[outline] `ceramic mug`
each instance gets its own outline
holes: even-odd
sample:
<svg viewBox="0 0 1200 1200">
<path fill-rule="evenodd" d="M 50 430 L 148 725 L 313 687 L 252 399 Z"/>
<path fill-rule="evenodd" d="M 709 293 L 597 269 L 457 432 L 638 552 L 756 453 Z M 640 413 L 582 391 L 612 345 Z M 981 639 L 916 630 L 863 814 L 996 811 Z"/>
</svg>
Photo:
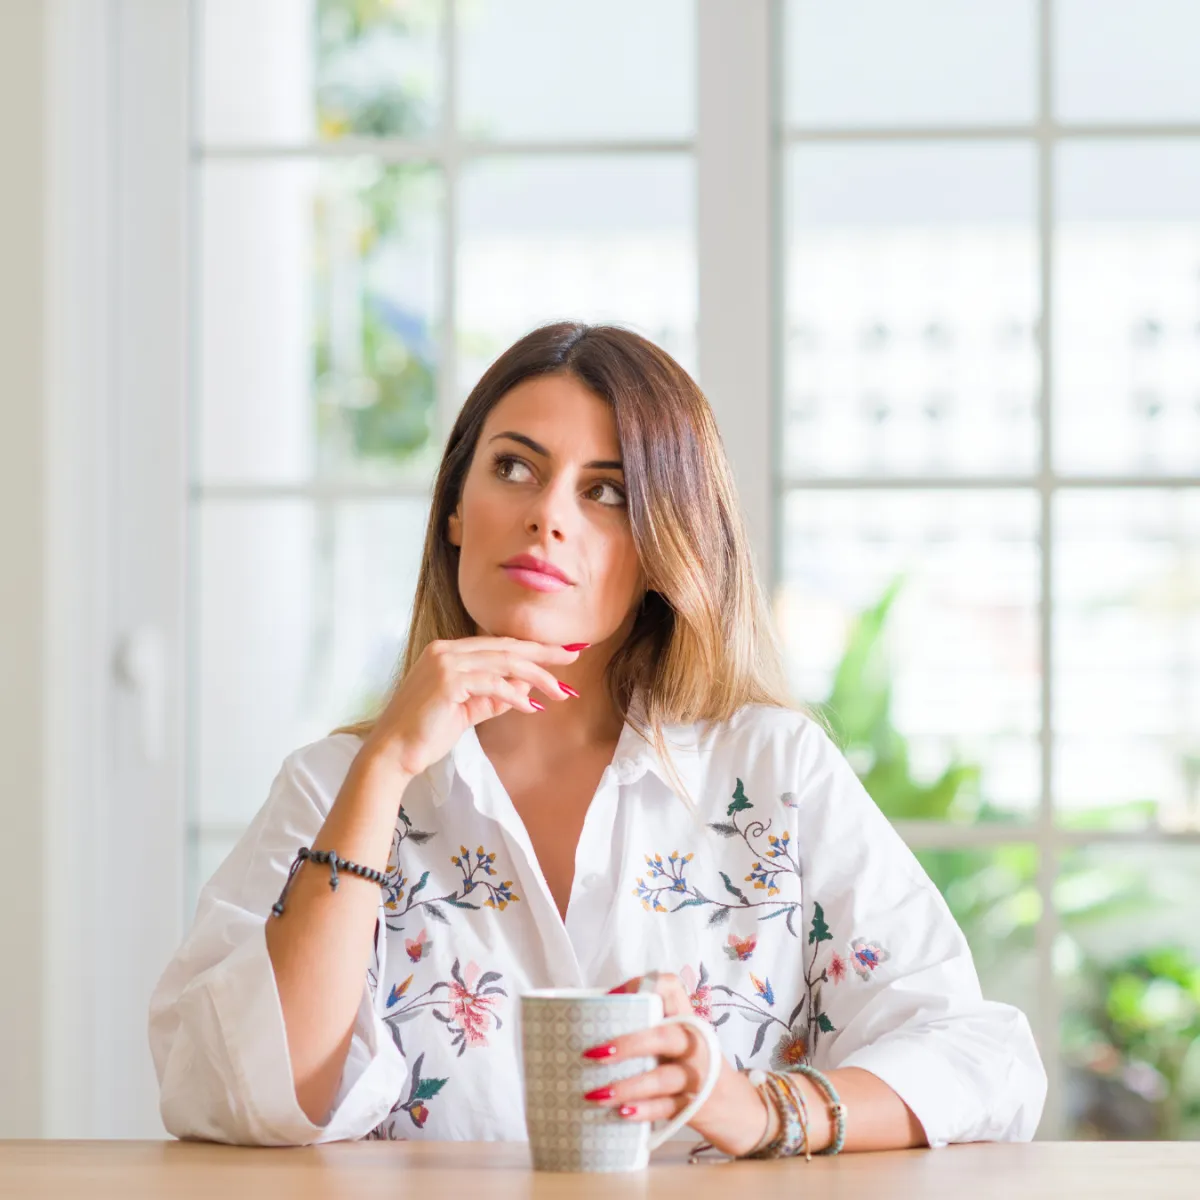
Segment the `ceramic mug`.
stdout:
<svg viewBox="0 0 1200 1200">
<path fill-rule="evenodd" d="M 722 1051 L 713 1025 L 690 1014 L 665 1018 L 662 997 L 655 991 L 610 994 L 600 989 L 555 988 L 530 991 L 519 996 L 526 1121 L 535 1171 L 631 1171 L 647 1167 L 650 1153 L 684 1126 L 706 1102 L 721 1071 Z M 620 1118 L 614 1108 L 585 1101 L 582 1093 L 652 1069 L 659 1064 L 656 1056 L 643 1056 L 613 1064 L 582 1058 L 583 1050 L 661 1023 L 677 1023 L 694 1029 L 708 1046 L 708 1068 L 702 1085 L 685 1109 L 661 1128 L 652 1132 L 650 1122 Z"/>
</svg>

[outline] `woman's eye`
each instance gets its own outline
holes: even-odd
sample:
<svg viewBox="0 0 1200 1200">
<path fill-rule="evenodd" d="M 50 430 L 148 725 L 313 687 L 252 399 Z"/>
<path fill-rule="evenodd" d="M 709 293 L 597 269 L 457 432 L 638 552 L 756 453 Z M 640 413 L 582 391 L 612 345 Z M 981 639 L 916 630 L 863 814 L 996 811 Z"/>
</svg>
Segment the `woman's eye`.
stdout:
<svg viewBox="0 0 1200 1200">
<path fill-rule="evenodd" d="M 495 468 L 502 478 L 510 480 L 513 476 L 505 469 L 510 467 L 527 469 L 525 464 L 519 459 L 509 456 L 498 456 L 495 461 Z"/>
<path fill-rule="evenodd" d="M 494 460 L 494 470 L 498 477 L 506 481 L 518 481 L 521 477 L 513 473 L 518 470 L 529 471 L 529 466 L 521 459 L 507 455 L 497 455 Z M 624 505 L 626 501 L 624 489 L 613 481 L 600 480 L 587 489 L 586 495 L 594 495 L 608 489 L 614 498 L 599 499 L 601 503 L 614 508 Z"/>
<path fill-rule="evenodd" d="M 625 503 L 625 494 L 622 488 L 617 484 L 607 481 L 602 481 L 592 486 L 591 492 L 608 488 L 616 498 L 615 500 L 607 500 L 601 502 L 615 507 Z"/>
</svg>

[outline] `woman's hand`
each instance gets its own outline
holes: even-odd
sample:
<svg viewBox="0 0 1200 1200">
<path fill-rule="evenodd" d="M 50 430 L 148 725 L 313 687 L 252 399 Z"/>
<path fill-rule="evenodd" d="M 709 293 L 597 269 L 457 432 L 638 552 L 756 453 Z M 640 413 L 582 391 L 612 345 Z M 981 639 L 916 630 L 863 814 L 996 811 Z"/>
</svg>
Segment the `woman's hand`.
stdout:
<svg viewBox="0 0 1200 1200">
<path fill-rule="evenodd" d="M 533 714 L 545 707 L 528 695 L 535 688 L 552 701 L 566 701 L 570 696 L 546 665 L 575 663 L 580 650 L 506 637 L 479 636 L 433 641 L 426 646 L 394 694 L 365 741 L 363 751 L 369 755 L 377 753 L 398 765 L 407 775 L 414 776 L 444 756 L 467 728 L 514 708 Z"/>
<path fill-rule="evenodd" d="M 647 1055 L 660 1057 L 659 1067 L 614 1083 L 609 1087 L 585 1094 L 586 1099 L 617 1110 L 622 1118 L 634 1121 L 669 1120 L 682 1111 L 702 1085 L 707 1071 L 707 1048 L 701 1039 L 684 1025 L 662 1024 L 616 1038 L 584 1056 L 612 1063 Z M 710 1096 L 688 1124 L 720 1151 L 735 1156 L 748 1152 L 761 1138 L 768 1120 L 775 1117 L 748 1079 L 723 1058 L 720 1074 Z M 692 1014 L 691 1001 L 677 975 L 656 975 L 654 989 L 663 997 L 665 1017 Z M 636 992 L 641 981 L 639 976 L 611 990 L 615 992 Z"/>
</svg>

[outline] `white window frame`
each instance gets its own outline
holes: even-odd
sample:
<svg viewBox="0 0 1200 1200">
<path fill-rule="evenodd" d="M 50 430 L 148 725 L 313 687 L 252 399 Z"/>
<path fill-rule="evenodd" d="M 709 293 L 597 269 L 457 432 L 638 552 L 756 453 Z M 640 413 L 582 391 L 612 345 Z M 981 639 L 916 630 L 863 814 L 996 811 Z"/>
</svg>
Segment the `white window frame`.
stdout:
<svg viewBox="0 0 1200 1200">
<path fill-rule="evenodd" d="M 1039 646 L 1041 665 L 1039 750 L 1041 762 L 1038 808 L 1032 824 L 982 824 L 967 826 L 938 822 L 898 821 L 893 823 L 911 849 L 991 849 L 1017 844 L 1034 846 L 1040 859 L 1036 883 L 1042 910 L 1035 929 L 1036 1011 L 1029 1016 L 1048 1071 L 1049 1091 L 1039 1141 L 1064 1137 L 1065 1125 L 1060 1023 L 1063 1009 L 1052 956 L 1061 928 L 1053 898 L 1061 856 L 1073 849 L 1097 845 L 1135 842 L 1177 846 L 1200 845 L 1200 832 L 1072 830 L 1057 824 L 1053 795 L 1054 741 L 1053 735 L 1054 667 L 1052 627 L 1054 616 L 1054 500 L 1061 491 L 1090 489 L 1197 488 L 1200 482 L 1195 476 L 1131 475 L 1076 476 L 1054 470 L 1051 415 L 1054 389 L 1053 321 L 1055 190 L 1054 162 L 1058 147 L 1069 140 L 1136 139 L 1167 137 L 1200 138 L 1200 123 L 1062 122 L 1053 116 L 1054 0 L 1038 0 L 1037 112 L 1032 122 L 1009 125 L 880 127 L 786 126 L 782 105 L 775 107 L 780 133 L 780 159 L 790 146 L 815 143 L 954 143 L 1019 140 L 1036 147 L 1038 182 L 1036 223 L 1040 278 L 1038 342 L 1042 382 L 1036 408 L 1042 437 L 1039 463 L 1033 475 L 976 476 L 957 478 L 938 476 L 813 478 L 786 474 L 775 457 L 778 490 L 772 507 L 777 516 L 789 489 L 897 491 L 910 489 L 947 491 L 998 490 L 1035 492 L 1038 498 L 1040 563 Z M 776 44 L 783 44 L 782 0 L 775 10 L 780 23 Z M 787 250 L 781 237 L 777 244 L 778 262 L 785 263 Z M 780 187 L 776 212 L 781 214 L 787 201 Z M 777 411 L 782 409 L 782 389 L 774 393 Z M 783 317 L 781 300 L 775 319 Z"/>
<path fill-rule="evenodd" d="M 1042 2 L 1039 116 L 1030 126 L 907 130 L 784 129 L 780 102 L 782 5 L 778 0 L 697 0 L 697 137 L 685 142 L 468 145 L 446 133 L 435 145 L 385 141 L 368 145 L 381 158 L 430 157 L 447 171 L 442 328 L 455 330 L 456 185 L 459 163 L 474 153 L 622 153 L 694 148 L 696 154 L 699 376 L 716 412 L 765 584 L 773 594 L 779 576 L 782 500 L 788 488 L 1034 488 L 1041 499 L 1042 777 L 1037 822 L 1020 828 L 902 823 L 899 830 L 913 848 L 1034 843 L 1040 852 L 1039 890 L 1045 906 L 1036 937 L 1039 1009 L 1035 1024 L 1053 1086 L 1041 1137 L 1059 1137 L 1058 997 L 1051 964 L 1058 926 L 1051 898 L 1060 851 L 1117 837 L 1056 829 L 1052 805 L 1052 500 L 1063 486 L 1195 486 L 1195 479 L 1134 478 L 1083 480 L 1055 476 L 1050 466 L 1053 154 L 1062 137 L 1200 135 L 1200 127 L 1062 126 L 1050 117 L 1051 0 Z M 197 149 L 193 139 L 194 17 L 189 0 L 47 0 L 52 8 L 50 107 L 55 122 L 49 234 L 56 245 L 49 336 L 62 350 L 51 380 L 51 501 L 50 728 L 83 731 L 72 751 L 49 762 L 48 845 L 74 882 L 72 893 L 52 887 L 46 992 L 50 1000 L 45 1130 L 55 1137 L 163 1136 L 145 1033 L 146 1001 L 158 973 L 182 937 L 187 806 L 187 538 L 191 507 L 204 496 L 306 496 L 322 502 L 380 492 L 356 485 L 194 487 L 188 477 L 186 430 L 194 342 Z M 1038 227 L 1041 243 L 1042 465 L 1034 478 L 821 480 L 786 478 L 780 466 L 783 237 L 781 163 L 787 145 L 804 140 L 996 139 L 1034 139 L 1040 168 Z M 299 147 L 206 147 L 204 156 L 360 153 L 363 142 Z M 439 408 L 442 438 L 461 402 L 454 383 L 452 336 L 442 345 Z M 454 0 L 449 0 L 445 130 L 454 130 Z M 1200 843 L 1199 835 L 1122 834 L 1120 838 Z M 146 718 L 162 729 L 156 757 L 146 758 Z M 151 666 L 137 685 L 139 658 L 127 656 L 135 633 Z"/>
</svg>

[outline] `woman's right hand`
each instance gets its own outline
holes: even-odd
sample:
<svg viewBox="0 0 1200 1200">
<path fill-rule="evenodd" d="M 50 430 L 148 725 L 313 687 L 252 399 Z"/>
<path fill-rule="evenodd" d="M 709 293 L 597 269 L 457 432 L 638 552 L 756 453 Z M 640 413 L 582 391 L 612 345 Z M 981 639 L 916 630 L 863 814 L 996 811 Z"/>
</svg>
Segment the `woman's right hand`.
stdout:
<svg viewBox="0 0 1200 1200">
<path fill-rule="evenodd" d="M 538 642 L 505 637 L 474 636 L 430 641 L 395 692 L 364 742 L 363 751 L 382 755 L 413 777 L 444 756 L 467 728 L 514 708 L 532 714 L 545 708 L 528 695 L 534 687 L 554 702 L 570 699 L 548 666 L 576 662 L 580 651 Z"/>
</svg>

